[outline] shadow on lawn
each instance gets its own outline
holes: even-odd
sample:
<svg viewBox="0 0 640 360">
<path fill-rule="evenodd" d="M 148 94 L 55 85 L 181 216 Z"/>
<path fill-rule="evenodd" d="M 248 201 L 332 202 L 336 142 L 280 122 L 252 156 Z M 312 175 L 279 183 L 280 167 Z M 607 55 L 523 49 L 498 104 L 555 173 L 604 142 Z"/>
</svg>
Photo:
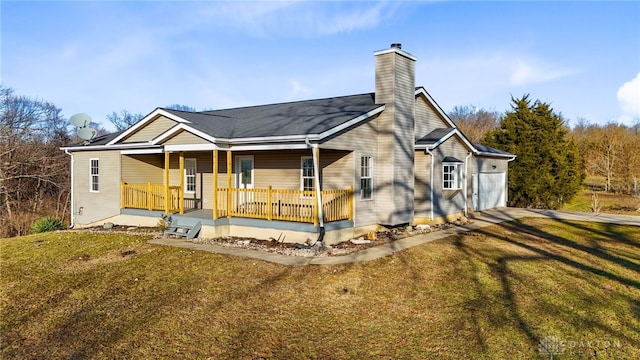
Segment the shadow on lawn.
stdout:
<svg viewBox="0 0 640 360">
<path fill-rule="evenodd" d="M 577 233 L 594 234 L 584 239 L 590 245 L 585 245 L 527 224 L 526 221 L 516 220 L 495 225 L 505 230 L 503 237 L 491 231 L 491 228 L 475 230 L 474 232 L 457 236 L 453 245 L 466 256 L 474 275 L 475 292 L 479 298 L 477 308 L 471 308 L 474 313 L 473 321 L 475 326 L 476 340 L 486 351 L 486 344 L 477 319 L 490 307 L 482 304 L 488 304 L 491 299 L 485 285 L 477 276 L 483 272 L 474 261 L 478 261 L 491 268 L 491 274 L 498 278 L 501 288 L 501 296 L 505 303 L 508 316 L 502 315 L 503 325 L 515 323 L 519 329 L 529 340 L 532 346 L 537 346 L 546 334 L 536 334 L 535 324 L 529 324 L 517 303 L 512 285 L 514 280 L 518 280 L 517 274 L 509 268 L 509 263 L 525 261 L 555 261 L 579 270 L 587 272 L 636 290 L 640 289 L 640 283 L 637 279 L 621 276 L 611 271 L 595 267 L 573 255 L 576 249 L 586 257 L 595 257 L 625 269 L 635 272 L 640 272 L 640 265 L 629 259 L 636 259 L 632 253 L 619 253 L 611 249 L 606 249 L 602 243 L 618 242 L 637 249 L 640 244 L 640 239 L 636 239 L 625 233 L 620 232 L 616 226 L 605 225 L 603 230 L 593 229 L 584 223 L 554 219 L 574 229 Z M 497 238 L 507 243 L 531 251 L 531 256 L 513 255 L 494 256 L 483 253 L 483 249 L 478 249 L 464 242 L 473 241 L 471 236 Z M 578 317 L 585 328 L 598 329 L 633 345 L 637 339 L 633 339 L 594 317 L 572 314 L 573 318 Z M 629 303 L 635 319 L 640 319 L 640 301 L 636 298 L 623 295 Z M 559 246 L 557 251 L 543 249 L 544 243 Z M 566 310 L 560 308 L 558 315 Z M 624 325 L 632 327 L 633 323 Z M 565 249 L 569 255 L 565 256 Z"/>
<path fill-rule="evenodd" d="M 235 286 L 234 277 L 225 278 L 224 284 L 215 284 L 227 290 L 217 293 L 220 295 L 216 301 L 204 305 L 198 303 L 198 288 L 205 285 L 200 278 L 200 274 L 188 269 L 179 269 L 175 272 L 169 271 L 152 279 L 141 278 L 131 282 L 131 272 L 124 266 L 116 271 L 109 271 L 111 279 L 99 280 L 112 285 L 99 289 L 93 287 L 91 277 L 85 277 L 75 282 L 73 287 L 55 295 L 52 300 L 55 304 L 54 308 L 64 308 L 68 309 L 52 327 L 43 332 L 40 338 L 26 345 L 34 351 L 29 355 L 34 358 L 59 358 L 78 359 L 99 358 L 109 354 L 117 354 L 117 346 L 124 346 L 123 355 L 131 351 L 127 344 L 159 323 L 169 313 L 185 311 L 205 305 L 215 319 L 217 313 L 224 313 L 231 305 L 244 303 L 254 296 L 263 296 L 279 288 L 278 284 L 289 276 L 292 267 L 283 267 L 267 273 L 250 286 Z M 259 319 L 248 317 L 241 317 L 231 320 L 220 317 L 221 322 L 232 332 L 238 333 L 238 339 L 251 338 Z M 238 342 L 226 347 L 220 346 L 230 358 L 241 358 L 246 355 L 245 344 Z M 70 299 L 78 296 L 76 290 L 92 289 L 91 296 L 79 305 L 69 305 Z M 182 326 L 178 326 L 174 346 L 180 348 L 180 338 L 187 334 L 182 332 Z M 207 346 L 220 345 L 214 343 L 218 340 L 213 338 Z M 96 336 L 92 336 L 86 329 L 94 329 Z M 192 301 L 180 300 L 175 296 Z M 164 331 L 172 331 L 169 327 Z"/>
<path fill-rule="evenodd" d="M 504 326 L 514 321 L 522 332 L 529 340 L 531 344 L 536 344 L 538 340 L 533 331 L 521 315 L 516 303 L 514 293 L 510 284 L 508 265 L 509 261 L 535 260 L 543 260 L 543 257 L 537 256 L 526 257 L 524 256 L 505 256 L 497 258 L 495 263 L 489 259 L 485 255 L 466 245 L 464 241 L 469 238 L 459 234 L 455 239 L 454 244 L 458 250 L 465 254 L 468 264 L 471 268 L 473 275 L 473 282 L 478 299 L 471 300 L 467 307 L 474 315 L 470 318 L 473 322 L 476 342 L 482 347 L 484 353 L 488 352 L 486 341 L 482 332 L 482 325 L 478 320 L 484 317 L 488 318 L 498 326 Z M 482 274 L 482 269 L 472 260 L 478 260 L 491 268 L 490 273 L 498 276 L 501 286 L 501 299 L 505 306 L 500 308 L 506 310 L 506 314 L 495 310 L 491 313 L 484 314 L 487 308 L 486 305 L 491 303 L 492 296 L 477 274 Z M 477 233 L 483 233 L 483 231 L 477 231 Z"/>
<path fill-rule="evenodd" d="M 535 227 L 525 224 L 520 220 L 500 225 L 506 229 L 515 233 L 525 234 L 535 238 L 541 238 L 562 246 L 571 248 L 613 263 L 636 272 L 640 272 L 640 266 L 633 262 L 618 256 L 611 255 L 601 248 L 599 242 L 593 239 L 590 239 L 592 246 L 586 246 L 564 238 L 541 230 Z M 640 289 L 640 282 L 636 280 L 622 277 L 608 271 L 575 261 L 564 256 L 547 251 L 525 243 L 512 240 L 505 236 L 504 241 L 517 245 L 539 254 L 548 259 L 552 259 L 577 268 L 609 279 L 630 286 Z M 574 222 L 559 220 L 554 220 L 587 232 L 594 232 L 600 235 L 615 241 L 619 240 L 624 243 L 636 247 L 640 245 L 640 241 L 634 242 L 625 234 L 613 230 L 608 232 L 601 232 Z"/>
</svg>

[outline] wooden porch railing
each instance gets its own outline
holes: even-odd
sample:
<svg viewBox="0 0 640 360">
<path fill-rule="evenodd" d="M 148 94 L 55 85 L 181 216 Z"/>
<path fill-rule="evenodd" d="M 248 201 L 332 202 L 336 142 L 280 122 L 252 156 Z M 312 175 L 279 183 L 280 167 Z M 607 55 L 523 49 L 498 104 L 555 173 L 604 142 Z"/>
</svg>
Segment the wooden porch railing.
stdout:
<svg viewBox="0 0 640 360">
<path fill-rule="evenodd" d="M 218 189 L 217 216 L 222 217 L 242 217 L 312 223 L 317 225 L 318 219 L 318 209 L 315 191 L 289 190 L 274 189 L 270 187 L 264 189 L 252 189 L 226 188 Z M 322 191 L 324 221 L 327 222 L 343 220 L 349 220 L 353 218 L 352 187 L 345 190 L 326 190 Z"/>
<path fill-rule="evenodd" d="M 219 217 L 239 217 L 311 223 L 318 225 L 318 209 L 315 191 L 287 190 L 275 189 L 269 187 L 263 189 L 219 188 L 217 195 L 217 210 L 213 212 Z M 121 207 L 152 210 L 165 210 L 165 185 L 143 184 L 128 184 L 123 182 L 121 186 Z M 351 186 L 345 190 L 322 190 L 324 222 L 328 222 L 353 219 L 353 190 Z M 170 186 L 170 212 L 179 211 L 180 207 L 180 186 Z"/>
<path fill-rule="evenodd" d="M 326 190 L 322 191 L 324 221 L 329 222 L 343 220 L 353 220 L 353 190 L 350 185 L 349 189 L 343 190 Z"/>
<path fill-rule="evenodd" d="M 165 210 L 166 206 L 166 200 L 165 186 L 150 183 L 144 184 L 129 184 L 121 182 L 121 207 L 126 208 L 145 209 L 150 211 L 155 210 Z M 169 186 L 170 198 L 168 212 L 180 211 L 180 186 Z"/>
</svg>

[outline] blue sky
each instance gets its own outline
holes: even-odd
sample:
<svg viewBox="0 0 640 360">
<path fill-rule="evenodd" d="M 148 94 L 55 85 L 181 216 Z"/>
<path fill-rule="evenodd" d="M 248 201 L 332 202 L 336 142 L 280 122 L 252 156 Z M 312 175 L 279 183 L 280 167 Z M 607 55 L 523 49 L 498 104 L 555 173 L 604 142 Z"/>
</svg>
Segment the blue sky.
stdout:
<svg viewBox="0 0 640 360">
<path fill-rule="evenodd" d="M 273 103 L 372 92 L 374 87 L 374 51 L 388 48 L 391 43 L 402 43 L 403 49 L 417 57 L 415 85 L 424 86 L 447 113 L 456 105 L 471 105 L 500 112 L 510 110 L 511 98 L 525 95 L 549 103 L 572 124 L 579 118 L 602 124 L 612 121 L 629 124 L 640 115 L 640 1 L 485 2 L 481 1 L 298 2 L 142 1 L 123 2 L 57 1 L 0 1 L 1 31 L 0 81 L 18 93 L 43 99 L 58 105 L 66 117 L 83 111 L 111 130 L 105 115 L 120 110 L 146 114 L 158 107 L 181 103 L 201 110 Z"/>
</svg>

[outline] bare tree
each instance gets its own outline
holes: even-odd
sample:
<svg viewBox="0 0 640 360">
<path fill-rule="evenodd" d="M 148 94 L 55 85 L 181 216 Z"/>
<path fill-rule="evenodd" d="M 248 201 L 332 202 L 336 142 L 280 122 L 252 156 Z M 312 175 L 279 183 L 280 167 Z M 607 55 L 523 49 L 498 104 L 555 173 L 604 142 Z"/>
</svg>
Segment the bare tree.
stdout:
<svg viewBox="0 0 640 360">
<path fill-rule="evenodd" d="M 171 104 L 173 105 L 169 105 L 165 108 L 181 111 L 190 112 L 196 112 L 196 109 L 192 107 L 184 105 L 176 104 Z"/>
<path fill-rule="evenodd" d="M 499 127 L 499 119 L 500 115 L 496 112 L 488 111 L 484 109 L 476 107 L 472 105 L 466 106 L 455 106 L 451 112 L 448 115 L 455 124 L 470 141 L 475 142 L 479 142 L 484 138 L 486 133 Z"/>
<path fill-rule="evenodd" d="M 590 176 L 602 176 L 604 180 L 604 191 L 614 191 L 632 192 L 638 195 L 640 184 L 640 121 L 630 127 L 615 123 L 609 123 L 603 126 L 589 123 L 585 119 L 580 119 L 571 133 L 585 161 L 585 169 Z"/>
<path fill-rule="evenodd" d="M 109 120 L 116 128 L 119 131 L 125 130 L 133 125 L 143 118 L 143 115 L 139 113 L 134 115 L 125 109 L 123 109 L 119 113 L 113 112 L 107 116 L 107 120 Z"/>
<path fill-rule="evenodd" d="M 69 159 L 58 147 L 69 144 L 68 123 L 61 115 L 61 110 L 50 103 L 37 99 L 15 95 L 12 89 L 0 85 L 0 208 L 1 206 L 0 218 L 3 225 L 0 229 L 0 237 L 26 234 L 33 220 L 46 214 L 64 218 L 68 207 L 60 204 L 67 202 L 69 197 Z"/>
<path fill-rule="evenodd" d="M 140 113 L 134 114 L 125 109 L 122 109 L 119 114 L 115 111 L 105 117 L 115 126 L 117 131 L 121 131 L 127 129 L 136 123 L 144 117 L 144 115 Z M 175 110 L 191 112 L 195 112 L 197 109 L 184 105 L 177 104 L 168 105 L 166 108 Z"/>
</svg>

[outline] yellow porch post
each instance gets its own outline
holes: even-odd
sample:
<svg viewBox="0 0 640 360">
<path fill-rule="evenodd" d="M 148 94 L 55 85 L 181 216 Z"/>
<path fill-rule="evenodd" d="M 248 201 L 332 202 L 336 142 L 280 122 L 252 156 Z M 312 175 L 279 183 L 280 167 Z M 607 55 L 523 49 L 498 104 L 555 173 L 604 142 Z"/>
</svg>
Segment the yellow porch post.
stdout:
<svg viewBox="0 0 640 360">
<path fill-rule="evenodd" d="M 170 198 L 169 177 L 170 157 L 170 153 L 167 151 L 165 151 L 164 175 L 165 195 L 165 215 L 169 215 L 170 202 Z"/>
<path fill-rule="evenodd" d="M 231 200 L 232 178 L 232 155 L 230 149 L 227 149 L 227 197 L 226 201 L 227 207 L 227 218 L 231 218 Z"/>
<path fill-rule="evenodd" d="M 218 160 L 219 162 L 218 155 L 218 149 L 214 149 L 213 152 L 213 180 L 212 178 L 213 184 L 213 220 L 216 220 L 218 217 Z"/>
<path fill-rule="evenodd" d="M 185 187 L 184 180 L 184 152 L 181 151 L 179 154 L 179 169 L 180 187 L 178 196 L 179 206 L 179 210 L 180 214 L 184 214 L 184 185 Z"/>
</svg>

